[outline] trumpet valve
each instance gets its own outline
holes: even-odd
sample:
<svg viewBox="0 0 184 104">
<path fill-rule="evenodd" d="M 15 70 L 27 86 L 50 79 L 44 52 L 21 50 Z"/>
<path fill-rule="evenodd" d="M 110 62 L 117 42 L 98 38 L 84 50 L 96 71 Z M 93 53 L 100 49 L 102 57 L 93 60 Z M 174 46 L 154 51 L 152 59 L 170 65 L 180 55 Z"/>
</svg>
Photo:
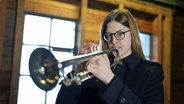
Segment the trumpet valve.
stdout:
<svg viewBox="0 0 184 104">
<path fill-rule="evenodd" d="M 78 82 L 78 80 L 82 82 L 92 77 L 92 74 L 86 71 L 82 71 L 84 72 L 80 72 L 76 74 L 75 78 Z"/>
</svg>

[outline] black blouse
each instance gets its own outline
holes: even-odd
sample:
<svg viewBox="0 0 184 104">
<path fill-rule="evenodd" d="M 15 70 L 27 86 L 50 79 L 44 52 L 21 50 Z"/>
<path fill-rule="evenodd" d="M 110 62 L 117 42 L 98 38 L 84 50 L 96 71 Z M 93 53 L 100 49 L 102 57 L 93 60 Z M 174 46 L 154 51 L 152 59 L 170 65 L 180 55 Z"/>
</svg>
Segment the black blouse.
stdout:
<svg viewBox="0 0 184 104">
<path fill-rule="evenodd" d="M 133 52 L 133 53 L 124 59 L 122 64 L 119 63 L 113 71 L 115 75 L 115 76 L 112 80 L 108 85 L 104 85 L 101 81 L 94 77 L 85 81 L 82 85 L 76 85 L 74 84 L 70 86 L 61 85 L 61 87 L 56 100 L 56 104 L 164 104 L 164 94 L 163 83 L 164 77 L 163 70 L 161 64 L 160 64 L 156 62 L 152 62 L 147 60 L 143 60 L 140 58 Z M 110 62 L 112 63 L 113 58 L 114 57 L 110 56 Z"/>
</svg>

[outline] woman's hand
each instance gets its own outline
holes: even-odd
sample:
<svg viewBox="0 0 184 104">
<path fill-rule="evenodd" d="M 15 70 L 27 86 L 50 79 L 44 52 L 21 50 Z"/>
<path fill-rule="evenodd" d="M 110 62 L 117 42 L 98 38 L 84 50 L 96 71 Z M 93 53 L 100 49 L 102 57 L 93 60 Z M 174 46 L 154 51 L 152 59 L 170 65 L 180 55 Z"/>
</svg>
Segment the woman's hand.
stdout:
<svg viewBox="0 0 184 104">
<path fill-rule="evenodd" d="M 95 50 L 91 47 L 97 47 L 99 46 L 95 43 L 87 42 L 89 43 L 84 43 L 84 44 L 81 48 L 78 54 L 79 55 L 87 54 L 92 52 Z M 80 72 L 85 71 L 86 71 L 85 67 L 86 67 L 87 60 L 84 60 L 82 61 L 77 64 L 77 67 L 74 73 L 74 75 Z"/>
<path fill-rule="evenodd" d="M 100 80 L 106 84 L 111 83 L 109 82 L 113 79 L 114 75 L 114 74 L 111 69 L 109 60 L 107 56 L 107 54 L 104 54 L 99 56 L 95 56 L 91 58 L 90 58 L 86 64 L 86 70 L 91 73 L 95 76 Z"/>
</svg>

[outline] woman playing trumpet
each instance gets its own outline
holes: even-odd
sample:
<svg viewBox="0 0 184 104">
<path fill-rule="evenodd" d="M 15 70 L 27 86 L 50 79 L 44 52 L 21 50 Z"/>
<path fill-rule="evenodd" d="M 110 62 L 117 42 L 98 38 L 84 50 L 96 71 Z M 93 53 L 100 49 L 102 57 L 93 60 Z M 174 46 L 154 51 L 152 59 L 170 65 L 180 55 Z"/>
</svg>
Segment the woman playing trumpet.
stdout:
<svg viewBox="0 0 184 104">
<path fill-rule="evenodd" d="M 133 17 L 129 11 L 125 9 L 121 10 L 114 10 L 109 13 L 103 22 L 101 30 L 101 40 L 103 44 L 103 48 L 117 48 L 119 52 L 120 59 L 115 69 L 112 69 L 111 64 L 116 56 L 116 55 L 113 51 L 111 55 L 104 54 L 99 56 L 95 56 L 86 61 L 84 68 L 87 72 L 92 73 L 93 77 L 83 82 L 81 86 L 73 84 L 75 85 L 68 86 L 62 85 L 56 100 L 56 104 L 125 104 L 123 103 L 130 104 L 164 104 L 164 97 L 163 82 L 164 78 L 162 66 L 159 63 L 146 60 L 144 55 L 142 51 L 140 40 L 138 33 L 138 28 Z M 87 53 L 87 47 L 82 48 L 82 53 Z"/>
</svg>

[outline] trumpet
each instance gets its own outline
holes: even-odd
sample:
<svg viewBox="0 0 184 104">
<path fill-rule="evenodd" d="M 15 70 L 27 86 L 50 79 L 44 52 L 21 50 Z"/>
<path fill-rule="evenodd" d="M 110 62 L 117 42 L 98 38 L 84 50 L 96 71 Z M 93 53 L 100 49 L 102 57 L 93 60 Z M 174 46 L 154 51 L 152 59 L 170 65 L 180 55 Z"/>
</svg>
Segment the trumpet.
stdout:
<svg viewBox="0 0 184 104">
<path fill-rule="evenodd" d="M 119 60 L 119 53 L 117 49 L 115 48 L 109 49 L 102 51 L 98 52 L 94 52 L 82 55 L 74 56 L 73 58 L 62 61 L 58 61 L 50 51 L 44 48 L 36 48 L 31 54 L 29 60 L 29 69 L 30 75 L 33 81 L 37 86 L 43 90 L 47 91 L 53 89 L 57 84 L 60 77 L 63 77 L 64 79 L 62 81 L 64 85 L 69 86 L 74 83 L 80 85 L 86 80 L 92 77 L 92 75 L 86 71 L 78 72 L 74 77 L 73 73 L 70 72 L 69 75 L 70 73 L 71 78 L 67 78 L 69 77 L 65 74 L 64 73 L 64 68 L 70 65 L 75 65 L 77 62 L 91 58 L 91 57 L 100 55 L 104 54 L 108 54 L 114 51 L 116 52 L 116 56 L 112 65 L 110 66 L 114 68 L 115 68 Z M 62 75 L 59 75 L 59 72 L 60 70 Z"/>
</svg>

